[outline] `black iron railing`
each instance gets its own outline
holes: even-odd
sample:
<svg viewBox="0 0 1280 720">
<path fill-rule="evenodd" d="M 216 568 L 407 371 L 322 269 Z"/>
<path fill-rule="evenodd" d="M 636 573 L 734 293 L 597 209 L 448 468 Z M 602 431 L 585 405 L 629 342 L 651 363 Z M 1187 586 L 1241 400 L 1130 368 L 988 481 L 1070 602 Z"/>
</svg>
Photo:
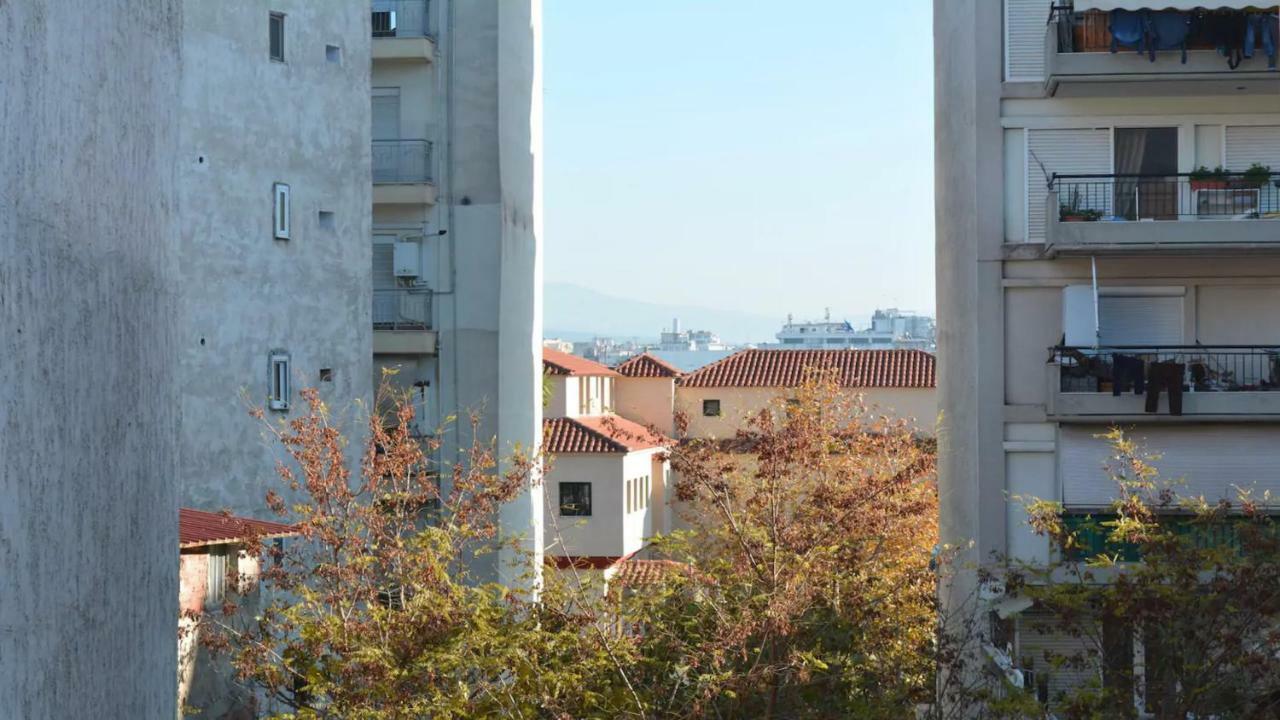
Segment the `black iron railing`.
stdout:
<svg viewBox="0 0 1280 720">
<path fill-rule="evenodd" d="M 1118 382 L 1130 388 L 1136 366 L 1145 375 L 1154 363 L 1179 364 L 1184 387 L 1195 392 L 1237 392 L 1280 391 L 1280 346 L 1199 345 L 1187 346 L 1163 346 L 1115 345 L 1094 347 L 1058 346 L 1051 348 L 1052 359 L 1060 368 L 1060 391 L 1065 392 L 1097 392 L 1112 391 Z"/>
<path fill-rule="evenodd" d="M 1218 51 L 1224 42 L 1223 38 L 1239 38 L 1222 55 L 1223 70 L 1235 70 L 1246 58 L 1246 52 L 1252 57 L 1259 57 L 1271 67 L 1275 67 L 1276 55 L 1268 53 L 1268 45 L 1256 30 L 1253 45 L 1248 44 L 1249 27 L 1274 10 L 1263 5 L 1259 11 L 1233 10 L 1143 10 L 1136 13 L 1142 26 L 1137 42 L 1113 47 L 1112 16 L 1110 12 L 1096 10 L 1076 12 L 1070 3 L 1057 2 L 1051 5 L 1048 24 L 1057 35 L 1057 47 L 1059 53 L 1139 52 L 1154 61 L 1162 56 L 1178 61 L 1184 51 L 1199 50 Z"/>
<path fill-rule="evenodd" d="M 429 37 L 429 0 L 373 0 L 371 16 L 373 37 Z"/>
<path fill-rule="evenodd" d="M 1112 174 L 1053 175 L 1049 183 L 1050 191 L 1057 194 L 1059 220 L 1064 221 L 1126 221 L 1147 220 L 1280 218 L 1280 173 L 1272 173 L 1268 167 L 1249 172 L 1184 173 L 1168 175 Z"/>
</svg>

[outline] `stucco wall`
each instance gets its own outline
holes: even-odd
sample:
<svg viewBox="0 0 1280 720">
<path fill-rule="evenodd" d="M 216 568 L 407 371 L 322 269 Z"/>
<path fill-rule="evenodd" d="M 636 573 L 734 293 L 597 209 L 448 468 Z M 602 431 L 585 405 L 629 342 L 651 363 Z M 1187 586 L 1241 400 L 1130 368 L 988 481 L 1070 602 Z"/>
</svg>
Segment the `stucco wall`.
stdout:
<svg viewBox="0 0 1280 720">
<path fill-rule="evenodd" d="M 186 717 L 237 720 L 252 718 L 253 697 L 235 678 L 235 672 L 226 654 L 214 654 L 200 644 L 200 637 L 193 621 L 184 617 L 178 641 L 178 700 L 181 708 L 192 710 Z M 230 617 L 221 617 L 219 621 L 243 628 L 261 607 L 261 591 L 259 587 L 260 562 L 257 558 L 232 555 L 227 564 L 244 580 L 239 593 L 228 584 L 226 597 L 237 605 L 237 611 Z M 180 607 L 182 611 L 203 612 L 209 585 L 209 564 L 208 547 L 184 551 L 180 556 Z"/>
<path fill-rule="evenodd" d="M 675 393 L 674 379 L 668 378 L 635 378 L 623 377 L 615 380 L 615 412 L 623 417 L 646 426 L 651 426 L 668 435 L 672 435 L 675 431 L 673 426 Z"/>
<path fill-rule="evenodd" d="M 654 488 L 661 482 L 661 478 L 653 474 L 660 466 L 653 459 L 662 452 L 656 449 L 622 454 L 565 454 L 556 457 L 551 472 L 547 475 L 546 536 L 549 554 L 559 556 L 619 557 L 640 551 L 645 538 L 652 534 L 655 514 L 659 517 L 663 511 L 657 491 L 651 491 L 650 500 L 646 507 L 634 507 L 628 514 L 625 494 L 626 482 L 648 475 Z M 588 517 L 561 517 L 558 513 L 560 482 L 592 482 L 592 515 Z"/>
<path fill-rule="evenodd" d="M 262 405 L 268 391 L 270 350 L 283 349 L 291 354 L 294 410 L 269 413 L 274 421 L 302 412 L 300 388 L 318 387 L 339 421 L 351 415 L 355 400 L 369 397 L 372 353 L 371 296 L 370 92 L 369 87 L 370 16 L 368 3 L 357 0 L 260 0 L 230 3 L 185 2 L 183 63 L 187 68 L 181 91 L 181 156 L 179 160 L 182 224 L 177 240 L 182 258 L 181 347 L 183 431 L 182 501 L 205 510 L 226 508 L 251 515 L 261 512 L 264 491 L 273 484 L 275 448 L 263 441 L 261 427 L 246 415 L 246 402 Z M 290 184 L 292 239 L 275 241 L 272 230 L 272 183 Z M 285 13 L 285 63 L 270 60 L 268 53 L 268 15 L 272 11 Z M 320 227 L 318 212 L 334 212 L 334 230 Z M 341 63 L 326 60 L 326 44 L 341 47 Z M 333 382 L 319 382 L 320 368 L 333 369 Z"/>
<path fill-rule="evenodd" d="M 102 0 L 87 6 L 71 0 L 0 1 L 0 326 L 0 716 L 18 718 L 174 718 L 178 587 L 176 574 L 178 413 L 175 339 L 176 129 L 182 10 L 178 0 Z"/>
<path fill-rule="evenodd" d="M 698 438 L 729 438 L 746 425 L 747 419 L 776 402 L 778 398 L 794 394 L 785 388 L 699 388 L 677 387 L 675 403 L 677 411 L 685 414 L 688 419 L 688 436 Z M 874 414 L 894 418 L 911 419 L 920 432 L 932 433 L 937 415 L 936 395 L 934 389 L 900 389 L 872 388 L 853 392 L 861 395 L 868 410 Z M 703 416 L 703 400 L 720 399 L 721 416 L 716 417 Z"/>
</svg>

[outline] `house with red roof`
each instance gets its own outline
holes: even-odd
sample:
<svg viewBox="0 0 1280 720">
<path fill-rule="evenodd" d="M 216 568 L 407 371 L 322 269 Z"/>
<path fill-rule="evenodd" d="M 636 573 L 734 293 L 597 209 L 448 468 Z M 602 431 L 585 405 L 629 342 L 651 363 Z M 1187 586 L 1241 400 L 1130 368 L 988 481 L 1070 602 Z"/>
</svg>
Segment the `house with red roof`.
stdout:
<svg viewBox="0 0 1280 720">
<path fill-rule="evenodd" d="M 544 414 L 543 450 L 551 457 L 551 468 L 544 481 L 549 506 L 544 514 L 547 559 L 562 567 L 605 569 L 642 551 L 646 538 L 667 531 L 670 526 L 669 493 L 670 471 L 667 453 L 673 442 L 663 431 L 633 417 L 625 417 L 613 411 L 619 396 L 619 383 L 630 380 L 621 371 L 547 347 L 543 352 L 544 372 L 550 390 Z"/>
<path fill-rule="evenodd" d="M 648 352 L 631 357 L 614 368 L 619 376 L 615 381 L 616 389 L 616 412 L 622 416 L 648 426 L 654 427 L 669 435 L 674 436 L 675 398 L 677 381 L 684 375 L 679 369 Z"/>
<path fill-rule="evenodd" d="M 202 717 L 232 719 L 256 717 L 253 698 L 235 678 L 233 669 L 225 656 L 217 656 L 200 646 L 194 615 L 214 612 L 224 623 L 250 622 L 259 605 L 259 542 L 278 541 L 297 532 L 291 525 L 181 507 L 179 511 L 179 602 L 182 613 L 178 643 L 179 675 L 179 703 L 181 707 L 199 710 Z M 236 611 L 229 619 L 221 616 L 224 605 L 230 601 L 236 606 Z"/>
<path fill-rule="evenodd" d="M 841 389 L 861 396 L 868 409 L 877 415 L 909 420 L 923 433 L 933 434 L 937 416 L 936 385 L 936 359 L 933 354 L 919 350 L 833 350 L 752 349 L 739 352 L 681 377 L 675 381 L 675 409 L 688 420 L 687 435 L 694 438 L 732 438 L 745 424 L 746 420 L 795 391 L 813 371 L 833 372 Z"/>
</svg>

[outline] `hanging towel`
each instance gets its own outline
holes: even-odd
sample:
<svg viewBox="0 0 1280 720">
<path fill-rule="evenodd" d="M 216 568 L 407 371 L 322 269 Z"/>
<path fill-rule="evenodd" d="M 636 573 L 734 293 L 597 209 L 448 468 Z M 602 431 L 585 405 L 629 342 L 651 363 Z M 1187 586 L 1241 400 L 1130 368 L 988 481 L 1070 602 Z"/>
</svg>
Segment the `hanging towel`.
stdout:
<svg viewBox="0 0 1280 720">
<path fill-rule="evenodd" d="M 1112 37 L 1110 52 L 1117 53 L 1120 46 L 1136 48 L 1137 52 L 1141 54 L 1148 49 L 1151 30 L 1149 17 L 1150 13 L 1146 11 L 1112 10 L 1109 27 Z M 1149 49 L 1151 61 L 1155 61 L 1155 50 L 1153 46 Z"/>
<path fill-rule="evenodd" d="M 1171 11 L 1162 11 L 1151 14 L 1148 22 L 1153 37 L 1148 41 L 1153 50 L 1181 50 L 1181 62 L 1186 65 L 1187 59 L 1187 42 L 1191 27 L 1191 15 L 1187 13 Z"/>
</svg>

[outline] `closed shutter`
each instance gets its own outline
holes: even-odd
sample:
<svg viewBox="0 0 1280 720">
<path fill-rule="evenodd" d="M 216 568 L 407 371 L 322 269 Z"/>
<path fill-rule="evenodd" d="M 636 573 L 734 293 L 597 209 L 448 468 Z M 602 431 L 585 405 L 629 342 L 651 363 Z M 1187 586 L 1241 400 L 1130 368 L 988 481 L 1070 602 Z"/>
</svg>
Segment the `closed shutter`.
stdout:
<svg viewBox="0 0 1280 720">
<path fill-rule="evenodd" d="M 1183 344 L 1183 297 L 1151 297 L 1111 296 L 1104 293 L 1099 299 L 1099 324 L 1100 344 L 1104 346 L 1145 345 L 1168 346 Z"/>
<path fill-rule="evenodd" d="M 1226 128 L 1226 168 L 1232 171 L 1243 172 L 1256 162 L 1270 167 L 1276 172 L 1280 172 L 1280 126 L 1232 126 Z"/>
<path fill-rule="evenodd" d="M 374 88 L 372 99 L 372 139 L 377 140 L 392 140 L 400 138 L 400 105 L 399 88 Z"/>
<path fill-rule="evenodd" d="M 1078 636 L 1061 628 L 1050 612 L 1032 609 L 1017 616 L 1016 626 L 1018 642 L 1014 661 L 1019 668 L 1035 672 L 1037 676 L 1046 678 L 1049 698 L 1053 699 L 1067 691 L 1081 687 L 1093 679 L 1100 679 L 1101 666 L 1096 663 L 1101 651 L 1094 639 L 1099 633 L 1082 633 Z M 1078 658 L 1086 662 L 1080 663 L 1064 662 L 1068 658 Z"/>
<path fill-rule="evenodd" d="M 1006 61 L 1005 78 L 1009 81 L 1043 81 L 1045 48 L 1050 3 L 1045 0 L 1006 0 L 1005 14 L 1006 36 Z"/>
<path fill-rule="evenodd" d="M 381 243 L 375 242 L 373 246 L 372 260 L 373 264 L 372 269 L 373 289 L 393 289 L 397 287 L 396 278 L 394 272 L 394 243 Z"/>
<path fill-rule="evenodd" d="M 1173 490 L 1185 497 L 1203 496 L 1208 500 L 1237 499 L 1236 488 L 1251 489 L 1256 497 L 1269 490 L 1273 495 L 1280 495 L 1280 428 L 1255 425 L 1188 425 L 1172 427 L 1139 427 L 1128 432 L 1146 451 L 1162 456 L 1153 462 L 1164 480 L 1173 484 Z M 1063 501 L 1068 507 L 1099 508 L 1107 506 L 1116 495 L 1116 486 L 1105 470 L 1105 465 L 1114 452 L 1105 439 L 1094 437 L 1099 428 L 1062 426 L 1058 443 L 1059 472 L 1063 490 Z"/>
<path fill-rule="evenodd" d="M 1027 131 L 1027 205 L 1029 238 L 1033 242 L 1043 242 L 1045 237 L 1048 179 L 1054 174 L 1105 174 L 1112 171 L 1111 131 L 1105 129 L 1032 129 Z M 1089 208 L 1111 214 L 1107 198 L 1099 198 L 1107 206 Z"/>
</svg>

